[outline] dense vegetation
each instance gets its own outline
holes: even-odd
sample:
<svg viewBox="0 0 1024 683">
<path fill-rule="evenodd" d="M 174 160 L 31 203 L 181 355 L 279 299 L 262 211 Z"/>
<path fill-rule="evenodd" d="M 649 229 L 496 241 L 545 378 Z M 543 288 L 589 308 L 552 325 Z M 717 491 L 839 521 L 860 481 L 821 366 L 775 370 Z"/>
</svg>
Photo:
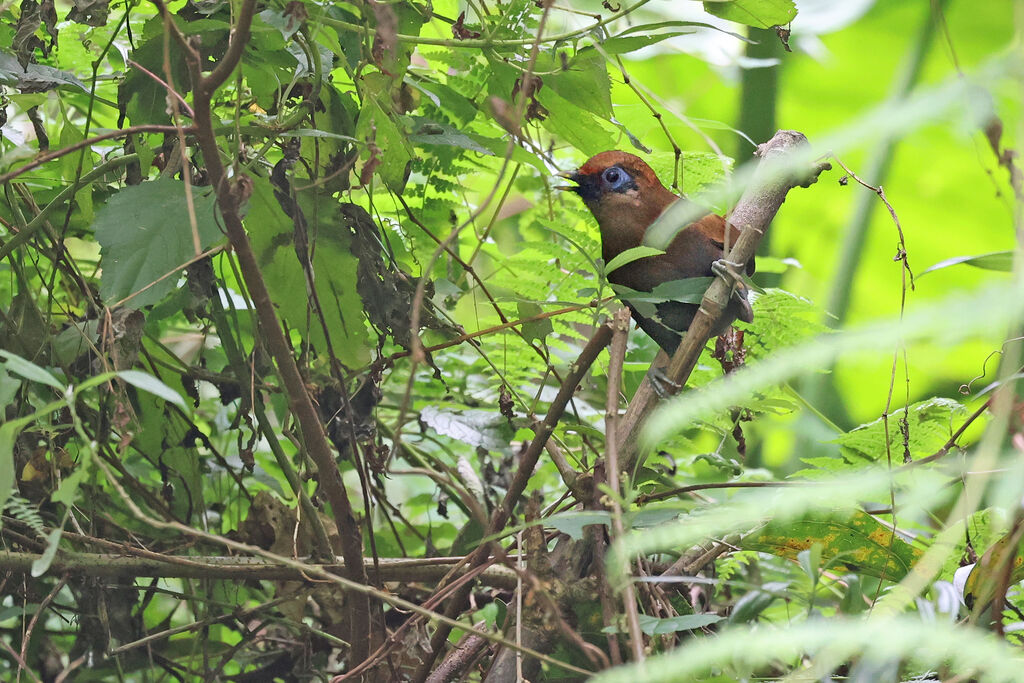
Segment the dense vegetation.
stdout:
<svg viewBox="0 0 1024 683">
<path fill-rule="evenodd" d="M 0 676 L 5 680 L 541 680 L 662 681 L 848 678 L 852 680 L 1017 680 L 1024 620 L 1024 408 L 1014 383 L 1022 375 L 1024 190 L 1019 161 L 1022 3 L 845 3 L 744 0 L 663 3 L 530 0 L 280 2 L 25 0 L 0 7 L 0 547 Z M 779 214 L 763 239 L 740 240 L 736 251 L 759 249 L 753 322 L 715 341 L 693 333 L 667 372 L 687 385 L 676 397 L 657 401 L 645 377 L 658 348 L 627 321 L 608 281 L 594 219 L 555 175 L 608 148 L 640 154 L 675 191 L 753 222 Z M 801 130 L 810 142 L 763 147 L 778 128 Z M 651 232 L 668 239 L 682 224 L 666 219 Z"/>
</svg>

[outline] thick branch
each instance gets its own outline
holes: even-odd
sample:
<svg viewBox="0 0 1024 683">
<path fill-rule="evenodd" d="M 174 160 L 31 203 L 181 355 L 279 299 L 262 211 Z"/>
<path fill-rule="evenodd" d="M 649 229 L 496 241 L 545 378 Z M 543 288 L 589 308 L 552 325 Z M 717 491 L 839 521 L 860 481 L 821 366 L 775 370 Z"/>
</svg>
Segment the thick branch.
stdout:
<svg viewBox="0 0 1024 683">
<path fill-rule="evenodd" d="M 216 556 L 179 558 L 129 557 L 119 553 L 96 553 L 60 552 L 49 567 L 53 574 L 74 573 L 106 577 L 198 578 L 236 580 L 308 581 L 309 577 L 305 570 L 280 565 L 256 558 Z M 380 580 L 387 581 L 435 583 L 451 572 L 452 566 L 462 561 L 461 557 L 427 559 L 379 558 Z M 484 585 L 511 590 L 516 587 L 517 577 L 514 571 L 498 564 L 488 568 L 477 576 Z M 40 558 L 38 554 L 0 550 L 0 572 L 30 572 L 32 564 Z M 313 563 L 307 566 L 331 572 L 344 572 L 344 562 L 335 564 Z M 365 567 L 373 567 L 373 560 L 369 558 L 364 560 Z M 464 569 L 457 571 L 458 576 L 466 573 Z"/>
<path fill-rule="evenodd" d="M 772 139 L 758 147 L 757 154 L 761 160 L 748 187 L 730 216 L 730 222 L 743 232 L 727 258 L 734 263 L 745 263 L 753 256 L 762 237 L 784 200 L 789 190 L 798 185 L 807 185 L 814 181 L 821 172 L 831 167 L 823 163 L 799 177 L 784 172 L 785 157 L 808 145 L 805 135 L 796 131 L 780 130 Z M 729 284 L 721 278 L 715 278 L 705 294 L 699 310 L 672 359 L 666 373 L 670 380 L 680 385 L 685 384 L 711 334 L 716 322 L 728 304 L 731 293 Z M 640 429 L 644 420 L 656 404 L 656 396 L 649 376 L 637 391 L 620 424 L 617 437 L 620 448 L 620 471 L 630 473 L 637 462 L 638 453 L 637 446 Z"/>
<path fill-rule="evenodd" d="M 362 553 L 362 536 L 337 464 L 277 316 L 273 304 L 239 214 L 239 205 L 246 193 L 247 178 L 243 176 L 228 180 L 214 133 L 211 99 L 217 87 L 232 73 L 241 57 L 248 38 L 256 0 L 244 0 L 227 52 L 211 75 L 203 78 L 200 65 L 194 52 L 185 50 L 192 74 L 194 89 L 193 101 L 197 138 L 231 246 L 237 255 L 239 266 L 256 310 L 265 343 L 274 360 L 288 396 L 290 408 L 300 426 L 304 444 L 317 468 L 320 484 L 331 506 L 341 541 L 346 575 L 349 580 L 363 584 L 367 582 Z M 352 661 L 357 664 L 368 656 L 371 639 L 369 600 L 363 595 L 352 594 Z"/>
</svg>

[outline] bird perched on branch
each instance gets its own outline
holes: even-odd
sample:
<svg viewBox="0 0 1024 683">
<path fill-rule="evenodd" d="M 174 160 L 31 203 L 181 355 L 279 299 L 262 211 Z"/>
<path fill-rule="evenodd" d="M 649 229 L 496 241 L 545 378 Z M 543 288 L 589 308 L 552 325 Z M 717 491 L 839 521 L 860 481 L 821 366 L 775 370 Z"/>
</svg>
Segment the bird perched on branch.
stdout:
<svg viewBox="0 0 1024 683">
<path fill-rule="evenodd" d="M 578 185 L 564 188 L 580 196 L 599 224 L 602 242 L 602 256 L 606 265 L 623 252 L 642 245 L 648 227 L 675 201 L 685 201 L 663 186 L 649 165 L 635 155 L 619 151 L 605 151 L 591 158 L 575 172 L 561 175 Z M 625 264 L 608 273 L 611 284 L 642 292 L 649 292 L 662 283 L 690 278 L 718 275 L 730 280 L 734 293 L 722 317 L 714 328 L 715 336 L 724 333 L 736 318 L 749 323 L 753 318 L 741 277 L 724 258 L 727 228 L 729 246 L 736 243 L 740 232 L 719 215 L 708 214 L 690 224 L 678 232 L 663 254 L 644 257 Z M 647 315 L 638 310 L 641 306 L 625 300 L 638 325 L 671 356 L 675 351 L 699 308 L 699 304 L 667 301 L 655 304 L 655 314 Z M 745 266 L 747 274 L 753 274 L 755 262 L 752 258 Z"/>
</svg>

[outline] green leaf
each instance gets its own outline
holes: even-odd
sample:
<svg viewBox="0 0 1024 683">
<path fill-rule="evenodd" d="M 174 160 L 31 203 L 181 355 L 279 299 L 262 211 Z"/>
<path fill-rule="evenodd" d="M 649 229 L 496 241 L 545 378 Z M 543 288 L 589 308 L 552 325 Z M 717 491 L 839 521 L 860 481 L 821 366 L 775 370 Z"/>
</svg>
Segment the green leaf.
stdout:
<svg viewBox="0 0 1024 683">
<path fill-rule="evenodd" d="M 359 115 L 355 133 L 356 137 L 368 143 L 363 153 L 365 158 L 372 159 L 374 154 L 379 162 L 375 172 L 391 191 L 401 193 L 407 179 L 409 162 L 414 158 L 405 136 L 390 116 L 390 98 L 389 81 L 379 74 L 370 74 L 364 78 L 367 88 L 362 108 Z M 388 102 L 388 110 L 385 109 L 381 102 Z M 370 142 L 376 147 L 375 151 L 371 151 Z"/>
<path fill-rule="evenodd" d="M 31 381 L 42 383 L 52 387 L 60 391 L 64 391 L 64 385 L 54 377 L 51 373 L 39 366 L 6 350 L 0 350 L 0 358 L 4 359 L 4 366 L 7 371 L 11 372 Z"/>
<path fill-rule="evenodd" d="M 549 318 L 546 318 L 526 323 L 521 326 L 521 331 L 524 337 L 527 341 L 538 340 L 543 340 L 554 331 L 553 324 Z M 537 316 L 543 313 L 543 308 L 538 304 L 531 302 L 517 302 L 517 308 L 518 316 L 521 319 Z"/>
<path fill-rule="evenodd" d="M 797 13 L 797 9 L 793 0 L 706 0 L 704 4 L 705 11 L 720 18 L 755 27 L 767 29 L 777 26 L 786 25 L 794 19 Z"/>
<path fill-rule="evenodd" d="M 544 77 L 543 83 L 560 96 L 570 101 L 575 105 L 590 113 L 607 120 L 612 118 L 613 114 L 610 92 L 611 84 L 607 69 L 607 60 L 599 51 L 591 47 L 587 47 L 578 51 L 563 70 L 552 54 L 551 68 L 557 70 L 555 74 Z"/>
<path fill-rule="evenodd" d="M 796 377 L 819 371 L 845 354 L 873 350 L 891 350 L 893 344 L 900 343 L 908 344 L 917 340 L 942 338 L 945 345 L 953 346 L 970 335 L 982 332 L 994 334 L 1024 311 L 1024 299 L 1016 285 L 985 289 L 968 296 L 954 295 L 909 313 L 900 320 L 889 320 L 827 336 L 820 336 L 774 353 L 764 361 L 751 365 L 720 379 L 700 392 L 688 392 L 660 404 L 646 422 L 641 438 L 642 446 L 648 447 L 681 431 L 695 421 L 742 402 L 753 393 L 784 382 Z M 956 320 L 958 324 L 950 325 L 949 320 Z"/>
<path fill-rule="evenodd" d="M 744 549 L 768 553 L 800 562 L 808 576 L 816 576 L 820 560 L 829 565 L 839 563 L 858 573 L 898 582 L 922 556 L 923 552 L 908 543 L 870 515 L 861 511 L 836 514 L 825 512 L 810 513 L 802 519 L 785 522 L 771 522 L 743 539 L 740 544 Z M 820 546 L 819 560 L 814 560 L 814 546 Z"/>
<path fill-rule="evenodd" d="M 1014 251 L 998 251 L 972 256 L 960 256 L 944 260 L 929 267 L 916 276 L 919 278 L 925 274 L 959 264 L 963 264 L 987 270 L 1006 272 L 1012 271 Z"/>
<path fill-rule="evenodd" d="M 651 256 L 665 254 L 664 250 L 642 245 L 641 246 L 630 248 L 620 253 L 611 260 L 605 267 L 605 273 L 607 274 L 613 271 L 637 260 Z"/>
<path fill-rule="evenodd" d="M 51 495 L 51 502 L 58 503 L 68 506 L 74 505 L 78 502 L 77 495 L 82 483 L 90 471 L 87 462 L 84 458 L 70 474 L 62 478 L 59 487 Z"/>
<path fill-rule="evenodd" d="M 547 116 L 543 122 L 544 127 L 553 134 L 568 142 L 588 156 L 596 154 L 602 151 L 615 148 L 615 138 L 602 124 L 597 116 L 560 95 L 552 89 L 542 88 L 536 95 L 537 100 L 547 109 Z"/>
<path fill-rule="evenodd" d="M 965 411 L 964 406 L 955 400 L 938 397 L 912 404 L 907 412 L 908 431 L 906 449 L 913 458 L 931 455 L 945 444 L 951 432 L 954 419 Z M 883 461 L 886 456 L 886 422 L 880 418 L 870 423 L 862 425 L 836 438 L 833 442 L 840 445 L 845 455 L 862 463 L 865 459 L 869 461 Z M 890 413 L 888 420 L 888 440 L 894 461 L 902 462 L 904 457 L 904 445 L 900 422 L 904 414 L 904 408 Z"/>
<path fill-rule="evenodd" d="M 131 64 L 118 87 L 118 102 L 132 124 L 164 124 L 169 122 L 166 87 L 151 74 L 159 74 L 161 79 L 171 78 L 179 88 L 190 81 L 183 51 L 171 49 L 168 56 L 171 73 L 167 75 L 164 65 L 164 39 L 162 18 L 154 17 L 147 22 L 144 31 L 146 39 L 131 52 L 131 59 L 143 68 Z"/>
<path fill-rule="evenodd" d="M 660 618 L 641 614 L 639 618 L 639 624 L 642 631 L 647 635 L 657 635 L 692 630 L 705 627 L 723 620 L 725 618 L 714 614 L 691 614 L 668 618 Z"/>
<path fill-rule="evenodd" d="M 63 527 L 56 527 L 47 536 L 47 546 L 43 554 L 32 563 L 30 573 L 33 578 L 39 577 L 46 573 L 50 566 L 59 548 L 59 543 L 62 535 Z"/>
<path fill-rule="evenodd" d="M 694 31 L 677 31 L 671 32 L 645 35 L 619 36 L 613 37 L 605 41 L 601 46 L 604 51 L 610 55 L 624 54 L 638 50 L 668 39 L 680 36 L 694 33 Z"/>
<path fill-rule="evenodd" d="M 117 376 L 126 382 L 136 387 L 174 404 L 186 410 L 186 405 L 180 394 L 172 389 L 157 378 L 144 372 L 132 370 L 117 371 Z"/>
<path fill-rule="evenodd" d="M 461 409 L 428 405 L 422 409 L 419 416 L 421 421 L 436 432 L 475 447 L 495 450 L 507 447 L 512 438 L 512 431 L 507 419 L 495 410 Z"/>
<path fill-rule="evenodd" d="M 328 334 L 336 355 L 345 365 L 356 366 L 366 362 L 368 351 L 363 306 L 356 287 L 358 262 L 349 249 L 350 236 L 337 227 L 337 203 L 327 195 L 310 190 L 300 194 L 300 206 L 309 223 L 306 227 L 313 257 L 313 271 L 317 296 L 322 306 Z M 327 345 L 323 327 L 312 309 L 306 276 L 297 258 L 294 243 L 294 223 L 281 209 L 269 180 L 255 177 L 245 224 L 250 233 L 253 248 L 273 302 L 286 323 L 305 337 L 319 350 L 326 351 Z"/>
<path fill-rule="evenodd" d="M 47 66 L 33 63 L 24 68 L 19 64 L 17 58 L 0 51 L 0 85 L 9 86 L 18 90 L 33 93 L 68 86 L 80 89 L 86 93 L 90 90 L 77 78 L 72 73 Z"/>
<path fill-rule="evenodd" d="M 652 298 L 661 300 L 688 303 L 700 303 L 704 295 L 714 278 L 710 277 L 702 277 L 698 278 L 689 278 L 665 282 L 658 285 L 651 292 Z"/>
<path fill-rule="evenodd" d="M 15 466 L 13 453 L 15 442 L 23 424 L 19 422 L 9 422 L 0 426 L 0 510 L 3 510 L 10 496 L 14 490 L 15 478 Z"/>
<path fill-rule="evenodd" d="M 590 511 L 568 511 L 554 514 L 544 519 L 544 525 L 553 528 L 568 535 L 575 540 L 583 539 L 584 528 L 593 525 L 610 525 L 611 517 L 609 512 L 596 510 Z"/>
<path fill-rule="evenodd" d="M 419 117 L 415 117 L 416 124 L 413 134 L 408 136 L 408 140 L 417 145 L 442 145 L 460 148 L 488 155 L 494 155 L 492 151 L 482 146 L 473 139 L 454 127 Z"/>
<path fill-rule="evenodd" d="M 137 292 L 131 299 L 131 305 L 136 308 L 155 303 L 176 288 L 180 273 L 171 274 L 144 291 L 142 289 L 185 264 L 196 255 L 194 246 L 184 183 L 176 180 L 161 179 L 124 188 L 111 197 L 96 214 L 95 227 L 96 239 L 100 243 L 102 260 L 101 295 L 106 302 L 117 302 Z M 210 188 L 192 187 L 192 196 L 201 248 L 206 249 L 223 238 L 215 218 L 215 199 Z"/>
</svg>

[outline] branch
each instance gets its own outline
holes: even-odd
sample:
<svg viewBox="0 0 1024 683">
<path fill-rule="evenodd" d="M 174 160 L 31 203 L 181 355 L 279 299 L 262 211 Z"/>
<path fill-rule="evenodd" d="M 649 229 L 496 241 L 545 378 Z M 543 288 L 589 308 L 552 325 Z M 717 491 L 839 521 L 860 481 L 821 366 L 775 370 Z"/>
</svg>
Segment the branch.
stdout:
<svg viewBox="0 0 1024 683">
<path fill-rule="evenodd" d="M 330 504 L 341 541 L 346 576 L 352 583 L 367 584 L 367 578 L 362 555 L 362 535 L 336 461 L 280 323 L 241 219 L 238 207 L 251 191 L 251 180 L 241 174 L 229 180 L 224 167 L 215 135 L 211 104 L 213 94 L 235 69 L 244 51 L 255 9 L 256 0 L 243 0 L 229 47 L 221 61 L 209 76 L 202 76 L 202 65 L 196 52 L 183 45 L 192 77 L 196 135 L 231 246 L 237 256 L 240 270 L 256 311 L 266 346 L 273 357 L 288 397 L 290 410 L 300 426 L 304 445 L 317 468 L 319 482 Z M 374 633 L 371 629 L 370 602 L 365 594 L 350 593 L 352 614 L 350 638 L 352 649 L 351 665 L 358 664 L 368 656 Z"/>
<path fill-rule="evenodd" d="M 511 516 L 515 506 L 524 491 L 550 436 L 569 402 L 575 394 L 578 385 L 600 353 L 610 341 L 613 333 L 612 326 L 607 323 L 599 327 L 567 374 L 543 421 L 534 427 L 535 436 L 521 458 L 515 474 L 501 503 L 493 513 L 484 538 L 500 533 Z M 446 641 L 452 627 L 445 623 L 439 623 L 430 643 L 431 651 L 417 672 L 415 680 L 423 681 L 427 678 L 434 660 Z M 449 600 L 445 614 L 450 620 L 463 611 L 471 586 L 467 584 L 459 589 Z M 475 568 L 486 562 L 490 555 L 488 543 L 482 543 L 468 558 L 469 568 Z"/>
<path fill-rule="evenodd" d="M 309 581 L 307 567 L 335 573 L 344 571 L 344 563 L 307 564 L 301 569 L 272 563 L 262 559 L 228 556 L 218 556 L 178 558 L 130 557 L 120 553 L 90 553 L 61 551 L 49 566 L 53 574 L 73 573 L 97 577 L 197 578 L 235 580 Z M 396 558 L 379 558 L 381 581 L 414 582 L 434 583 L 442 579 L 455 565 L 462 561 L 461 557 L 418 559 Z M 0 572 L 30 573 L 32 564 L 40 558 L 40 554 L 0 550 Z M 485 585 L 510 590 L 515 589 L 518 575 L 512 570 L 498 564 L 485 570 L 477 576 Z M 373 559 L 365 558 L 364 565 L 368 568 L 373 567 Z M 457 571 L 459 575 L 466 573 L 464 569 Z"/>
<path fill-rule="evenodd" d="M 145 124 L 112 131 L 78 141 L 60 149 L 39 156 L 32 161 L 14 170 L 0 176 L 0 184 L 4 184 L 13 179 L 48 162 L 83 148 L 105 140 L 123 137 L 137 133 L 177 133 L 180 129 L 172 125 Z M 195 132 L 195 127 L 186 127 L 181 130 L 188 135 Z"/>
<path fill-rule="evenodd" d="M 759 146 L 756 153 L 761 159 L 746 190 L 730 216 L 730 222 L 742 231 L 728 258 L 731 262 L 746 263 L 753 256 L 762 237 L 784 200 L 789 190 L 799 185 L 806 186 L 814 182 L 822 171 L 832 168 L 826 163 L 818 164 L 801 177 L 785 172 L 787 157 L 801 152 L 808 144 L 805 136 L 797 131 L 780 130 L 767 142 Z M 672 359 L 666 373 L 669 379 L 679 385 L 685 384 L 731 296 L 730 287 L 722 278 L 715 278 L 703 298 L 700 308 Z M 638 389 L 619 426 L 616 438 L 620 448 L 620 472 L 631 473 L 639 454 L 637 448 L 639 433 L 643 422 L 656 405 L 656 395 L 649 375 Z"/>
</svg>

